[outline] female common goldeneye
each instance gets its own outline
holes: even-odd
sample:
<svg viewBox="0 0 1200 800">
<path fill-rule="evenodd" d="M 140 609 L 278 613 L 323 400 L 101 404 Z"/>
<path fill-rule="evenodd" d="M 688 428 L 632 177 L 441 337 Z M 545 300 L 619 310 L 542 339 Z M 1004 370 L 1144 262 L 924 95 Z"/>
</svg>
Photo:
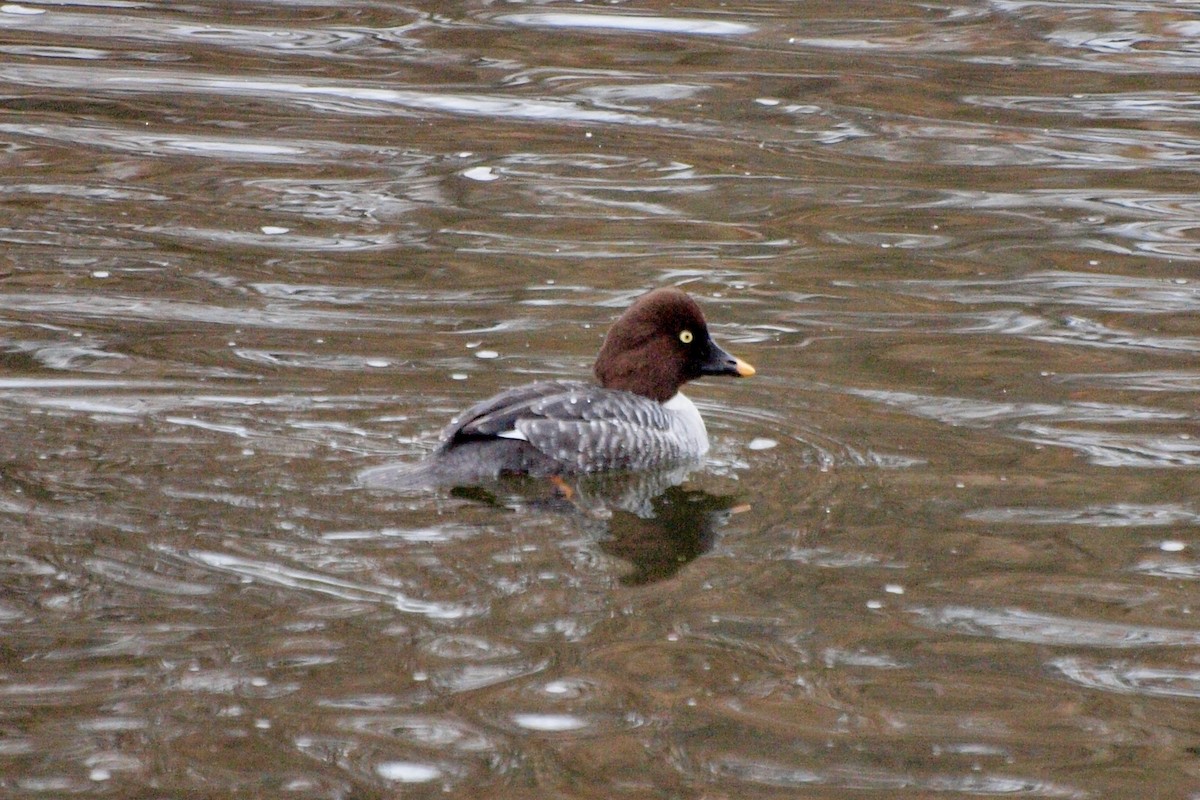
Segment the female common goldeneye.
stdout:
<svg viewBox="0 0 1200 800">
<path fill-rule="evenodd" d="M 440 484 L 484 482 L 508 473 L 543 477 L 617 470 L 649 470 L 698 459 L 709 450 L 706 427 L 695 405 L 679 391 L 682 384 L 705 375 L 752 376 L 756 369 L 720 348 L 710 337 L 704 317 L 697 303 L 683 291 L 664 287 L 640 297 L 610 328 L 593 368 L 599 384 L 559 380 L 533 383 L 504 391 L 469 408 L 443 429 L 437 449 L 417 467 L 424 482 Z"/>
</svg>

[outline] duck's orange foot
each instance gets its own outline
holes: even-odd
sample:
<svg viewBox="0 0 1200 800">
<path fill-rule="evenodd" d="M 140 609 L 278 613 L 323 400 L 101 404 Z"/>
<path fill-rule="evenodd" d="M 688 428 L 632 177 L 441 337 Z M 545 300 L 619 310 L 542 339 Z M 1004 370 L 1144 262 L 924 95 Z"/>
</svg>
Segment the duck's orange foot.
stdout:
<svg viewBox="0 0 1200 800">
<path fill-rule="evenodd" d="M 569 501 L 573 500 L 576 491 L 560 476 L 556 475 L 552 475 L 549 479 L 551 483 L 555 488 L 557 493 L 565 499 Z"/>
</svg>

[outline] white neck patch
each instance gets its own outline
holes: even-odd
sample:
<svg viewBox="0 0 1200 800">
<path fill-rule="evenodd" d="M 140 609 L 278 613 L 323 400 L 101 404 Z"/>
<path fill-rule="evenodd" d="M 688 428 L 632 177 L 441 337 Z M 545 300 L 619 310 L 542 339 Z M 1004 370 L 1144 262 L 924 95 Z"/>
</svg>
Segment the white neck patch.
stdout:
<svg viewBox="0 0 1200 800">
<path fill-rule="evenodd" d="M 680 391 L 663 404 L 663 408 L 676 416 L 682 434 L 691 441 L 698 455 L 702 455 L 710 448 L 705 424 L 695 404 Z"/>
</svg>

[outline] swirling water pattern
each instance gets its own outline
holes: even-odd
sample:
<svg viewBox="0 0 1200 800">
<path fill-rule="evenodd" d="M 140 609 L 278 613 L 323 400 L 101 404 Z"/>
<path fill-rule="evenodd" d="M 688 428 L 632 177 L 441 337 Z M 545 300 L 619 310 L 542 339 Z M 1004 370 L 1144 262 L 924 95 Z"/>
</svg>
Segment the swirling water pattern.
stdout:
<svg viewBox="0 0 1200 800">
<path fill-rule="evenodd" d="M 5 796 L 524 797 L 1194 797 L 1200 784 L 1200 536 L 1200 98 L 1194 13 L 1161 0 L 701 4 L 208 2 L 25 0 L 0 6 L 0 516 L 0 790 Z M 690 393 L 707 417 L 715 448 L 704 471 L 585 486 L 573 505 L 536 484 L 441 494 L 393 492 L 358 476 L 427 453 L 446 418 L 487 393 L 533 377 L 584 378 L 607 323 L 637 294 L 661 284 L 683 285 L 702 300 L 718 339 L 760 368 L 752 381 L 702 381 Z"/>
</svg>

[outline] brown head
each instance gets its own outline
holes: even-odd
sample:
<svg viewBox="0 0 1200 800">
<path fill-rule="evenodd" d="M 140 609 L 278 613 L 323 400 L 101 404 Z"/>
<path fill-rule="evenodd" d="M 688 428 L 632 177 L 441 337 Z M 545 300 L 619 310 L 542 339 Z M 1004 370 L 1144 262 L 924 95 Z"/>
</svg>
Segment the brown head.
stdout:
<svg viewBox="0 0 1200 800">
<path fill-rule="evenodd" d="M 684 292 L 673 288 L 662 288 L 641 296 L 613 325 L 606 337 L 594 367 L 595 374 L 602 387 L 630 391 L 663 403 L 675 395 L 685 382 L 706 375 L 752 376 L 755 372 L 753 367 L 723 350 L 710 337 L 704 317 L 697 303 Z"/>
</svg>

